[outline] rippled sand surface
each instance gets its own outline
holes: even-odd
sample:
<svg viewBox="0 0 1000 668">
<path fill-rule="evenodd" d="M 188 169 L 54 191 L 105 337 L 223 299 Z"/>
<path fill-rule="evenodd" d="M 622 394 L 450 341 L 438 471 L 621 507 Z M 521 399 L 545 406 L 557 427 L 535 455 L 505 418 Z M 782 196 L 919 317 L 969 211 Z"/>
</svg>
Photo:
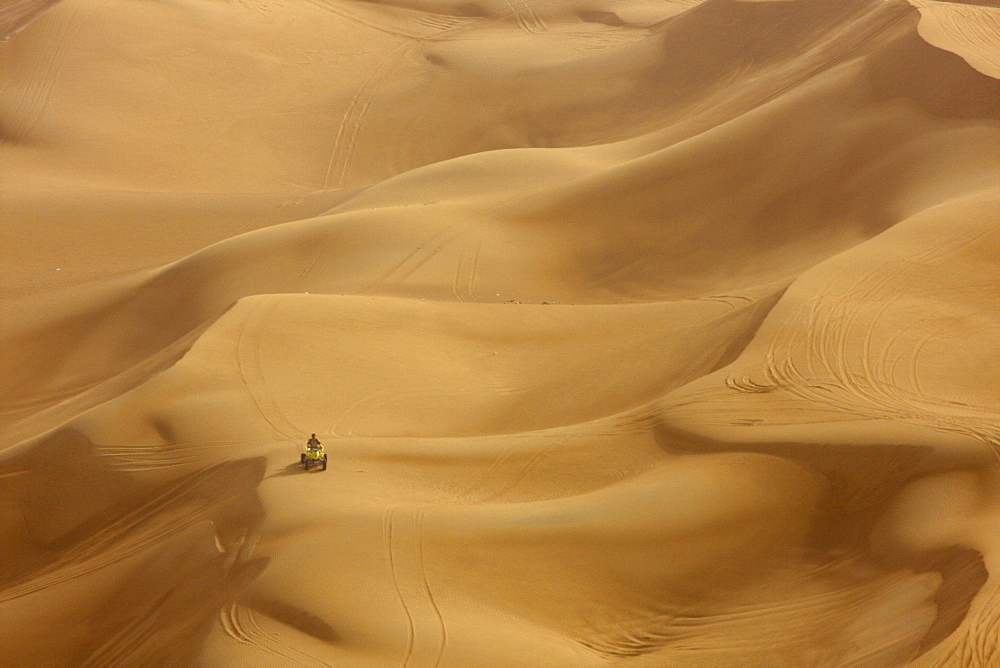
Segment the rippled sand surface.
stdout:
<svg viewBox="0 0 1000 668">
<path fill-rule="evenodd" d="M 7 0 L 0 8 L 0 338 L 0 663 L 23 666 L 997 666 L 1000 654 L 1000 212 L 1000 5 L 988 0 L 169 0 Z M 330 468 L 304 472 L 298 455 L 312 432 L 326 445 Z"/>
</svg>

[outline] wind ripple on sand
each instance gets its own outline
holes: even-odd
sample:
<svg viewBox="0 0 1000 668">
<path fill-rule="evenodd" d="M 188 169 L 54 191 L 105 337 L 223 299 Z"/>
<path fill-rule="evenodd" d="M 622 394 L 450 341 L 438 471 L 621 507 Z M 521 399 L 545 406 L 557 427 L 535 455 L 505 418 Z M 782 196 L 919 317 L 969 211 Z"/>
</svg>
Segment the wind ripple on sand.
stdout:
<svg viewBox="0 0 1000 668">
<path fill-rule="evenodd" d="M 0 642 L 19 665 L 636 666 L 993 666 L 997 659 L 1000 481 L 999 253 L 1000 94 L 996 4 L 890 0 L 687 0 L 205 1 L 106 4 L 100 0 L 64 0 L 45 13 L 43 3 L 9 2 L 0 11 L 0 29 L 25 26 L 0 44 L 0 155 L 3 159 L 0 281 L 19 297 L 0 296 Z M 300 446 L 314 432 L 328 447 L 328 469 L 303 471 Z"/>
</svg>

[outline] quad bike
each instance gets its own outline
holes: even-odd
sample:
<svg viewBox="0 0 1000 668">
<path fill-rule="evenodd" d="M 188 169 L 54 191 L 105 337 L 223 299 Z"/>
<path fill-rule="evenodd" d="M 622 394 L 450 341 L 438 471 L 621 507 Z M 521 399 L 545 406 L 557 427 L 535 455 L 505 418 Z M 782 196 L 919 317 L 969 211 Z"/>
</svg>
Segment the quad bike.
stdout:
<svg viewBox="0 0 1000 668">
<path fill-rule="evenodd" d="M 320 443 L 316 445 L 308 445 L 305 452 L 301 453 L 300 460 L 306 471 L 317 465 L 321 470 L 326 470 L 327 466 L 327 456 L 323 447 Z"/>
</svg>

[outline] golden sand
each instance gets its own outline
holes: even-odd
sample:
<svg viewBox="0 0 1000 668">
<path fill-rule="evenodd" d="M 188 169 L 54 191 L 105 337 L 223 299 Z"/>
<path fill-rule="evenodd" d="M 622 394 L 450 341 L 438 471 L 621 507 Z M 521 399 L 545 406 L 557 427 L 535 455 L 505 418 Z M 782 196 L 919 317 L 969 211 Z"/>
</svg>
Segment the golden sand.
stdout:
<svg viewBox="0 0 1000 668">
<path fill-rule="evenodd" d="M 375 0 L 6 0 L 0 7 L 0 273 L 0 664 L 23 666 L 997 666 L 1000 653 L 1000 397 L 1000 4 L 987 0 Z M 325 443 L 330 467 L 304 472 L 298 457 L 311 432 Z"/>
</svg>

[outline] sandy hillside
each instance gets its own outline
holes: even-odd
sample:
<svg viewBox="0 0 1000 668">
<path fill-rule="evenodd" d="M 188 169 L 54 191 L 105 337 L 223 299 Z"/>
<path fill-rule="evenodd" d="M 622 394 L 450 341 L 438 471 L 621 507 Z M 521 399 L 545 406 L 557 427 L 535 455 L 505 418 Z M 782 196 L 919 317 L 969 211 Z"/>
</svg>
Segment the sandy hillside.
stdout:
<svg viewBox="0 0 1000 668">
<path fill-rule="evenodd" d="M 0 666 L 1000 666 L 1000 4 L 974 0 L 5 0 L 0 5 L 0 367 Z M 303 472 L 298 455 L 312 432 L 327 446 L 329 470 Z"/>
</svg>

